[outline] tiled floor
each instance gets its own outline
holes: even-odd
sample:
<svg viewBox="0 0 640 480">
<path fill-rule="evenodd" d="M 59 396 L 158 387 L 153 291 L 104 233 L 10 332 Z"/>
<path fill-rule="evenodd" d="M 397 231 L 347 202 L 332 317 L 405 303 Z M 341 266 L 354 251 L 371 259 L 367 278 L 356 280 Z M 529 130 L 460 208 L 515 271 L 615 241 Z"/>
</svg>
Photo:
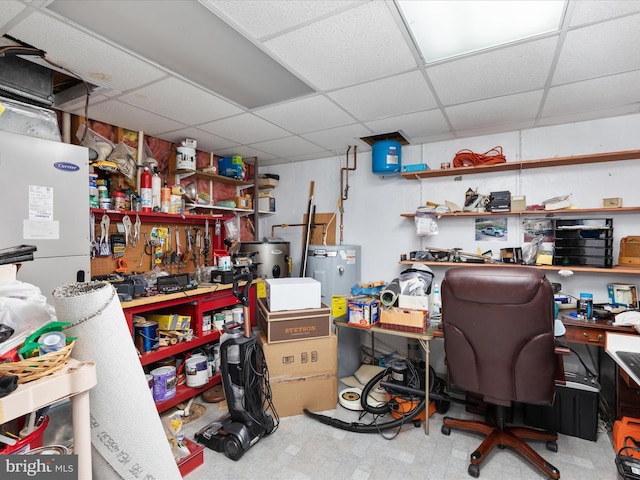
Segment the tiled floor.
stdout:
<svg viewBox="0 0 640 480">
<path fill-rule="evenodd" d="M 443 416 L 437 413 L 430 418 L 430 435 L 425 436 L 423 426 L 406 425 L 394 437 L 395 431 L 387 431 L 382 434 L 349 432 L 325 425 L 304 415 L 282 418 L 277 430 L 270 436 L 262 438 L 237 461 L 232 461 L 223 454 L 205 448 L 204 464 L 186 476 L 186 480 L 201 480 L 219 478 L 239 480 L 268 479 L 304 480 L 321 479 L 343 480 L 410 479 L 458 480 L 468 478 L 469 455 L 481 442 L 481 435 L 455 430 L 448 437 L 439 432 Z M 600 433 L 596 442 L 563 435 L 559 436 L 557 453 L 546 450 L 544 442 L 531 442 L 532 446 L 560 471 L 562 480 L 619 480 L 614 461 L 614 454 L 609 435 Z M 480 469 L 480 479 L 491 480 L 543 479 L 547 478 L 509 448 L 494 450 Z M 207 407 L 207 413 L 200 418 L 186 425 L 186 433 L 192 438 L 194 433 L 220 415 L 216 404 L 202 403 L 199 398 L 197 402 Z M 358 415 L 339 406 L 336 410 L 321 413 L 346 421 L 358 421 Z M 468 417 L 462 405 L 452 403 L 447 416 Z"/>
</svg>

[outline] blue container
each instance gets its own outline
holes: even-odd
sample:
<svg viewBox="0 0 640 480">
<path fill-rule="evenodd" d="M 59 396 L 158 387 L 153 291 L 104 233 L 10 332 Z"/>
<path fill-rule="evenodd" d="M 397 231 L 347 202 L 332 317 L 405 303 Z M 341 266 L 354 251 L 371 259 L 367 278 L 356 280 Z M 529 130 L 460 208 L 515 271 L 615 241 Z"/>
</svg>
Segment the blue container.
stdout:
<svg viewBox="0 0 640 480">
<path fill-rule="evenodd" d="M 229 157 L 223 157 L 218 160 L 218 171 L 219 175 L 237 179 L 242 179 L 244 175 L 244 163 L 241 156 L 233 156 Z"/>
<path fill-rule="evenodd" d="M 383 175 L 397 175 L 401 170 L 401 145 L 398 141 L 391 140 L 375 142 L 372 147 L 372 170 L 374 174 Z"/>
</svg>

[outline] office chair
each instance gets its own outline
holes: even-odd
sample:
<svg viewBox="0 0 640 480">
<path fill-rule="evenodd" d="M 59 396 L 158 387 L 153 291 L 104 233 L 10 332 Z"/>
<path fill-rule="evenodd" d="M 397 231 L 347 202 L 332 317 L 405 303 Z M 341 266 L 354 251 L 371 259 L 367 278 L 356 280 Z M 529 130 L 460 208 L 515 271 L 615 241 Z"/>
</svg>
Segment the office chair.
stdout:
<svg viewBox="0 0 640 480">
<path fill-rule="evenodd" d="M 534 268 L 517 266 L 477 267 L 453 267 L 446 272 L 441 288 L 445 358 L 450 384 L 480 397 L 494 416 L 488 415 L 484 422 L 444 417 L 441 432 L 448 436 L 454 427 L 479 432 L 487 436 L 470 457 L 469 476 L 479 477 L 481 464 L 495 447 L 511 447 L 523 455 L 550 478 L 559 479 L 559 471 L 545 460 L 522 439 L 545 440 L 547 449 L 557 452 L 557 434 L 529 428 L 506 426 L 507 409 L 514 402 L 551 405 L 554 401 L 556 376 L 563 377 L 562 359 L 555 351 L 554 328 L 554 297 L 551 285 L 542 272 Z"/>
</svg>

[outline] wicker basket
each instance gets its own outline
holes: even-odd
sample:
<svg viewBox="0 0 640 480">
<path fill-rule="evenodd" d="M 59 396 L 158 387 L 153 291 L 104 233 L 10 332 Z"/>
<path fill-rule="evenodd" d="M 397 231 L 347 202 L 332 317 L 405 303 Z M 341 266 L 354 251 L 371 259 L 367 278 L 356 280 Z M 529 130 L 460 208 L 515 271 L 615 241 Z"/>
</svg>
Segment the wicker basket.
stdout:
<svg viewBox="0 0 640 480">
<path fill-rule="evenodd" d="M 14 375 L 18 376 L 18 383 L 20 384 L 35 380 L 51 374 L 59 370 L 64 366 L 72 351 L 75 341 L 72 341 L 60 350 L 43 355 L 26 359 L 18 362 L 0 363 L 0 376 L 9 375 Z"/>
</svg>

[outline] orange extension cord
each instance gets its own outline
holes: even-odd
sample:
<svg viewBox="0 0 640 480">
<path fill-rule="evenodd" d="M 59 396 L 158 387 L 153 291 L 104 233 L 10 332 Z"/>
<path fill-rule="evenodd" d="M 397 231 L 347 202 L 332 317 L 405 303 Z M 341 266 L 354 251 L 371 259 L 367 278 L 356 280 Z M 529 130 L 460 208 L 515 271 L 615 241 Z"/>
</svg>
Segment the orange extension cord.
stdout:
<svg viewBox="0 0 640 480">
<path fill-rule="evenodd" d="M 453 161 L 453 166 L 456 167 L 479 166 L 484 165 L 490 165 L 507 162 L 503 154 L 501 146 L 497 146 L 482 154 L 479 154 L 467 149 L 463 149 L 456 154 Z"/>
</svg>

